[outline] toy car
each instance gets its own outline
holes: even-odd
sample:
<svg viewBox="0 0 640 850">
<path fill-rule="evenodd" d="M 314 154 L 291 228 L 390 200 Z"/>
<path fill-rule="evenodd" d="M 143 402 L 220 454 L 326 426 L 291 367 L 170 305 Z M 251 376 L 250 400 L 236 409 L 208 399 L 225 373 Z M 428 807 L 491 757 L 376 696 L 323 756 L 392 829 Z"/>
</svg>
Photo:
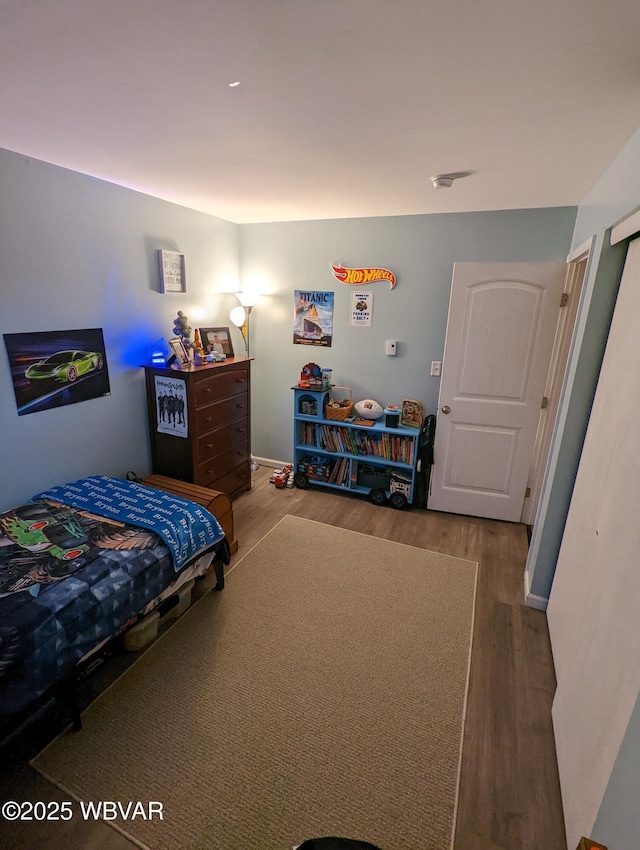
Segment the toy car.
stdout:
<svg viewBox="0 0 640 850">
<path fill-rule="evenodd" d="M 285 486 L 293 486 L 293 482 L 289 485 L 289 481 L 291 478 L 293 471 L 293 464 L 288 463 L 280 469 L 275 469 L 270 478 L 270 482 L 275 484 L 276 488 L 283 489 Z"/>
<path fill-rule="evenodd" d="M 226 360 L 226 354 L 214 351 L 210 351 L 206 356 L 206 362 L 221 362 Z"/>
<path fill-rule="evenodd" d="M 399 473 L 395 472 L 391 475 L 390 484 L 390 502 L 392 506 L 397 509 L 403 509 L 407 507 L 409 502 L 409 498 L 411 493 L 411 480 L 403 477 Z"/>
</svg>

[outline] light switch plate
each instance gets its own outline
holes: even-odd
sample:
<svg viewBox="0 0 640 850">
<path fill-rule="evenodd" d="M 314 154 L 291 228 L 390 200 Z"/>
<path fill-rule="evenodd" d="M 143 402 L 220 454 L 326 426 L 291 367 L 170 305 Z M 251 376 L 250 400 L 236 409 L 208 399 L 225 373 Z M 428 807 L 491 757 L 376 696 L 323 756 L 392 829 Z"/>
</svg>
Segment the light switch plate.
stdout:
<svg viewBox="0 0 640 850">
<path fill-rule="evenodd" d="M 432 361 L 431 364 L 431 373 L 430 371 L 431 376 L 441 376 L 441 361 Z"/>
</svg>

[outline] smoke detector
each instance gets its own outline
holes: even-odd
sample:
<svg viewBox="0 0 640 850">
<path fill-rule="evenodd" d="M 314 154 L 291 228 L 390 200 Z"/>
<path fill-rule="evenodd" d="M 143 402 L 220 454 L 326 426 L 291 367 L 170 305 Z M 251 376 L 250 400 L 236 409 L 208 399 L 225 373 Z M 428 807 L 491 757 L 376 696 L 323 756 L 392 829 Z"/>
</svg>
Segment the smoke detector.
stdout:
<svg viewBox="0 0 640 850">
<path fill-rule="evenodd" d="M 434 189 L 449 188 L 453 185 L 454 179 L 451 175 L 433 175 L 431 179 Z"/>
<path fill-rule="evenodd" d="M 474 172 L 468 171 L 462 172 L 448 173 L 435 175 L 430 178 L 434 188 L 437 189 L 446 188 L 450 188 L 453 184 L 455 180 L 464 177 L 471 175 Z"/>
</svg>

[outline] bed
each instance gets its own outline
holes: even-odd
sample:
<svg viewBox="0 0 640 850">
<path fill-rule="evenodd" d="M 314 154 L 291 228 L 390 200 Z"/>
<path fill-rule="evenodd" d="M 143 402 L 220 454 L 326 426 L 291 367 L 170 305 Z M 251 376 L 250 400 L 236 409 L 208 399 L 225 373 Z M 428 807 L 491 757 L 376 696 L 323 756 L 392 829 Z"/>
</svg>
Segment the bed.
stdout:
<svg viewBox="0 0 640 850">
<path fill-rule="evenodd" d="M 131 481 L 95 475 L 36 494 L 29 503 L 0 514 L 0 719 L 20 716 L 45 695 L 74 681 L 74 672 L 108 642 L 133 625 L 177 591 L 182 584 L 214 568 L 217 590 L 224 586 L 223 566 L 229 562 L 229 544 L 217 519 L 199 504 Z M 74 710 L 74 726 L 80 728 L 79 714 Z"/>
</svg>

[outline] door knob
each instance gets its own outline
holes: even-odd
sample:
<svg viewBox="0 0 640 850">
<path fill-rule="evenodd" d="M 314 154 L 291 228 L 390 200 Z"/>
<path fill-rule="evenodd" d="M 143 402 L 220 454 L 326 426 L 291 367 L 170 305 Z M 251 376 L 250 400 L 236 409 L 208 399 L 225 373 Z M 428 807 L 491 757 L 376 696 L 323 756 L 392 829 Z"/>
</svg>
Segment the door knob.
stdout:
<svg viewBox="0 0 640 850">
<path fill-rule="evenodd" d="M 450 408 L 448 405 L 444 405 L 441 409 L 442 413 L 445 414 L 449 414 L 451 409 Z"/>
</svg>

